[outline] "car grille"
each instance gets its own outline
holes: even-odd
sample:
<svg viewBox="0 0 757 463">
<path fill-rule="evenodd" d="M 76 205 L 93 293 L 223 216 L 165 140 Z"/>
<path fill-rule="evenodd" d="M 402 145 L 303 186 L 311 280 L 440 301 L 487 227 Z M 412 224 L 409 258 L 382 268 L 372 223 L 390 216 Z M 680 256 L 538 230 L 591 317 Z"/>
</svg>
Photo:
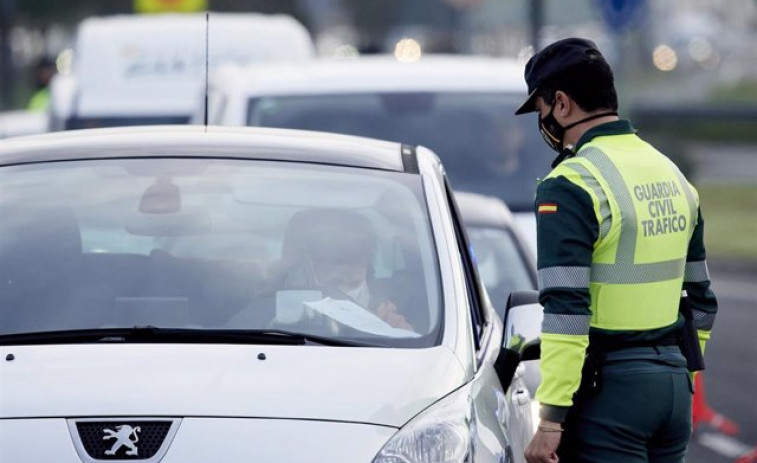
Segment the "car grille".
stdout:
<svg viewBox="0 0 757 463">
<path fill-rule="evenodd" d="M 70 420 L 74 425 L 72 429 L 79 454 L 86 461 L 107 461 L 111 460 L 124 461 L 139 461 L 143 462 L 158 461 L 165 451 L 176 430 L 177 421 L 170 419 L 138 419 L 98 420 L 92 419 Z"/>
</svg>

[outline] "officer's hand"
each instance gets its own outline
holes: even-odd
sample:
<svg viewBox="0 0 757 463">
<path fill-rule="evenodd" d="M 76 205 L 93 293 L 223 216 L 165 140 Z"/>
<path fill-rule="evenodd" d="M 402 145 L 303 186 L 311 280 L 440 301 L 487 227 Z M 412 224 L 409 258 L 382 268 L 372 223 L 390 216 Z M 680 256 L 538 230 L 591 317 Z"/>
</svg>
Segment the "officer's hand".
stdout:
<svg viewBox="0 0 757 463">
<path fill-rule="evenodd" d="M 533 437 L 528 447 L 525 452 L 525 458 L 528 463 L 555 463 L 559 462 L 556 452 L 559 445 L 562 434 L 561 432 L 553 432 L 537 431 Z"/>
</svg>

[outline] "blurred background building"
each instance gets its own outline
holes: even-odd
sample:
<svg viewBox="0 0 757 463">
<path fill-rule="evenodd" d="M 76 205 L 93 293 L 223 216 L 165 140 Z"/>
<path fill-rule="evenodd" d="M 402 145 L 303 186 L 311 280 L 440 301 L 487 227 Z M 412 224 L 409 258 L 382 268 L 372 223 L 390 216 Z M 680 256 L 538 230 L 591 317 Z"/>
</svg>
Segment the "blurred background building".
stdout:
<svg viewBox="0 0 757 463">
<path fill-rule="evenodd" d="M 394 52 L 405 47 L 418 47 L 422 53 L 457 53 L 528 57 L 534 48 L 558 38 L 575 35 L 593 38 L 615 66 L 624 98 L 628 100 L 705 101 L 709 99 L 755 99 L 757 76 L 757 4 L 754 0 L 339 0 L 182 0 L 162 3 L 206 7 L 213 11 L 235 11 L 291 14 L 307 26 L 323 56 L 348 56 L 358 53 Z M 132 13 L 138 10 L 149 12 L 151 3 L 160 4 L 162 0 L 113 0 L 106 2 L 94 0 L 0 0 L 0 49 L 2 108 L 23 107 L 33 91 L 32 66 L 44 56 L 54 57 L 71 48 L 76 24 L 88 16 Z"/>
</svg>

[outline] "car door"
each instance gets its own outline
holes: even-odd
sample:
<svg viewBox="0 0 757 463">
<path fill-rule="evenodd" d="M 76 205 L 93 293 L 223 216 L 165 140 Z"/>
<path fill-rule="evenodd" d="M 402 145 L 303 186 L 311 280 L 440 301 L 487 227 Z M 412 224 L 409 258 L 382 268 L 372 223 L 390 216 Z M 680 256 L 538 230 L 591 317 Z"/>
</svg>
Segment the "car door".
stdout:
<svg viewBox="0 0 757 463">
<path fill-rule="evenodd" d="M 531 410 L 531 396 L 522 379 L 522 368 L 518 368 L 509 387 L 503 387 L 495 370 L 494 364 L 499 354 L 503 328 L 490 303 L 473 261 L 470 243 L 449 183 L 445 178 L 445 187 L 455 230 L 456 237 L 464 271 L 470 323 L 469 334 L 475 346 L 475 371 L 471 391 L 476 431 L 473 444 L 474 462 L 525 462 L 523 455 L 525 448 L 533 433 Z"/>
</svg>

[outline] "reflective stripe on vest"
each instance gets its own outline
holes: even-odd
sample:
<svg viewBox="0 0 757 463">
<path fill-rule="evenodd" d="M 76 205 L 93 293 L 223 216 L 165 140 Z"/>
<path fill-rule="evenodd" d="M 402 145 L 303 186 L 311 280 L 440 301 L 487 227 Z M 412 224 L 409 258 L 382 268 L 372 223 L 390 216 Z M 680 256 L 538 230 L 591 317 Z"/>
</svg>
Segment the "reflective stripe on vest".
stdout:
<svg viewBox="0 0 757 463">
<path fill-rule="evenodd" d="M 593 263 L 591 269 L 591 282 L 596 283 L 623 284 L 632 284 L 651 283 L 684 277 L 685 255 L 679 259 L 650 263 L 635 263 L 637 229 L 633 227 L 621 226 L 614 263 L 610 264 L 598 263 Z M 637 215 L 630 192 L 623 177 L 608 156 L 598 148 L 592 147 L 587 147 L 580 152 L 580 156 L 585 159 L 595 167 L 606 181 L 623 215 L 627 215 L 627 223 L 637 223 Z M 689 237 L 691 236 L 697 216 L 697 208 L 693 193 L 689 188 L 688 184 L 678 170 L 673 168 L 684 192 L 690 210 L 689 219 Z M 573 169 L 580 173 L 579 169 Z"/>
<path fill-rule="evenodd" d="M 599 205 L 599 210 L 602 220 L 599 230 L 599 239 L 605 238 L 609 232 L 612 226 L 612 216 L 609 201 L 604 191 L 599 183 L 592 173 L 582 165 L 574 163 L 566 166 L 577 173 L 588 187 L 591 188 L 597 198 Z"/>
</svg>

